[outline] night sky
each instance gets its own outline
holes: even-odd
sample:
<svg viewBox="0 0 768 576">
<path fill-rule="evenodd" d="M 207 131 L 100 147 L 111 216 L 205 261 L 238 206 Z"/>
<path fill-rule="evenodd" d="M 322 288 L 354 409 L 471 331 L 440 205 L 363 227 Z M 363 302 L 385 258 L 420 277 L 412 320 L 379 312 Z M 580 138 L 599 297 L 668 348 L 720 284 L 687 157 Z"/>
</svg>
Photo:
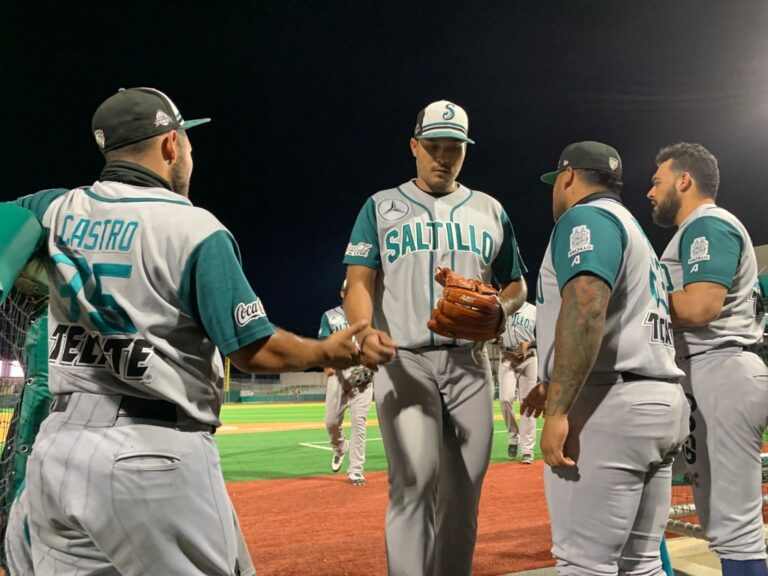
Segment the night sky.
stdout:
<svg viewBox="0 0 768 576">
<path fill-rule="evenodd" d="M 673 232 L 653 226 L 646 194 L 658 147 L 681 140 L 703 143 L 719 158 L 721 169 L 720 203 L 742 219 L 757 245 L 768 242 L 766 179 L 768 156 L 768 1 L 588 1 L 425 2 L 290 0 L 236 2 L 44 2 L 5 0 L 0 7 L 0 68 L 3 128 L 0 161 L 0 201 L 46 188 L 83 186 L 96 180 L 103 162 L 90 133 L 91 116 L 97 105 L 120 87 L 153 86 L 169 94 L 186 118 L 213 117 L 212 123 L 190 131 L 195 161 L 190 195 L 194 203 L 213 212 L 235 234 L 243 255 L 245 271 L 273 322 L 306 335 L 315 335 L 323 311 L 337 304 L 337 291 L 344 274 L 342 257 L 354 219 L 368 195 L 416 176 L 408 145 L 418 111 L 431 101 L 448 98 L 466 108 L 473 140 L 459 181 L 499 198 L 510 216 L 527 266 L 532 290 L 552 225 L 550 188 L 539 182 L 538 175 L 555 167 L 561 148 L 574 140 L 600 140 L 617 147 L 624 161 L 625 200 L 660 252 Z"/>
</svg>

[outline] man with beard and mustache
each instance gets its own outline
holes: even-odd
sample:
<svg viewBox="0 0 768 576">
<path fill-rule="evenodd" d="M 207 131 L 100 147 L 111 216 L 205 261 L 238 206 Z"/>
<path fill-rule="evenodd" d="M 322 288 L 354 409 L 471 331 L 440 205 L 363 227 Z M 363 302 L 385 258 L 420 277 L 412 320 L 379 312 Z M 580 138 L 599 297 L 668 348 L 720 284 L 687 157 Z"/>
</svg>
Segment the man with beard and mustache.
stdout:
<svg viewBox="0 0 768 576">
<path fill-rule="evenodd" d="M 92 117 L 92 133 L 107 162 L 95 184 L 72 189 L 44 190 L 0 207 L 28 214 L 25 222 L 38 227 L 42 256 L 50 281 L 49 328 L 49 385 L 54 397 L 51 413 L 41 425 L 27 468 L 25 493 L 35 574 L 57 576 L 179 574 L 199 576 L 253 574 L 224 483 L 213 433 L 220 424 L 223 381 L 222 354 L 243 371 L 267 373 L 299 371 L 312 366 L 347 368 L 361 363 L 354 336 L 368 326 L 362 321 L 321 341 L 301 338 L 273 325 L 242 271 L 238 246 L 230 233 L 210 212 L 193 206 L 187 197 L 193 164 L 187 130 L 209 119 L 185 121 L 170 98 L 151 87 L 120 90 L 101 104 Z"/>
<path fill-rule="evenodd" d="M 720 559 L 724 576 L 768 576 L 762 516 L 761 455 L 763 431 L 768 423 L 768 368 L 754 351 L 763 334 L 763 306 L 758 284 L 758 270 L 753 246 L 747 230 L 734 215 L 715 204 L 719 183 L 719 173 L 717 159 L 702 145 L 682 142 L 661 149 L 656 158 L 657 167 L 648 196 L 653 208 L 653 219 L 661 227 L 679 227 L 661 258 L 668 271 L 667 281 L 678 365 L 685 373 L 682 383 L 691 407 L 690 435 L 683 449 L 685 462 L 694 479 L 693 494 L 705 535 Z"/>
</svg>

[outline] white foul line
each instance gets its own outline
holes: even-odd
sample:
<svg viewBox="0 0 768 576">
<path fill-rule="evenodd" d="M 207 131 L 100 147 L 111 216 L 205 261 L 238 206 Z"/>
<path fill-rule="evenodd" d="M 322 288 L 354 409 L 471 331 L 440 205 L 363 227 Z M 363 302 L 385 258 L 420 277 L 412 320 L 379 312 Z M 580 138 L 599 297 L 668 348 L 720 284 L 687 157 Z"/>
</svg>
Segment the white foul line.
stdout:
<svg viewBox="0 0 768 576">
<path fill-rule="evenodd" d="M 326 443 L 322 443 L 316 442 L 318 443 L 299 443 L 298 445 L 300 446 L 317 449 L 329 451 L 335 450 Z M 366 442 L 377 441 L 383 440 L 379 437 L 377 438 L 366 438 Z"/>
</svg>

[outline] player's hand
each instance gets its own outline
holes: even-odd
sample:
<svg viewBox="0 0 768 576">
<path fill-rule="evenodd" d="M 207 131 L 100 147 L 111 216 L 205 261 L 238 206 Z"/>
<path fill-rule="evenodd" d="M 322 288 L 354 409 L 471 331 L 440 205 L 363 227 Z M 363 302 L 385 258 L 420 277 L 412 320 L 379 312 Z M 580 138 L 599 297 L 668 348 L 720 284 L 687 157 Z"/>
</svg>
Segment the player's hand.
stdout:
<svg viewBox="0 0 768 576">
<path fill-rule="evenodd" d="M 329 377 L 334 376 L 336 372 L 333 368 L 327 367 L 325 369 L 324 367 L 324 372 L 325 376 Z"/>
<path fill-rule="evenodd" d="M 370 369 L 376 370 L 379 365 L 391 361 L 396 355 L 397 349 L 397 345 L 388 334 L 382 331 L 373 329 L 367 332 L 363 337 L 359 339 L 361 343 L 361 363 Z"/>
<path fill-rule="evenodd" d="M 540 440 L 540 447 L 544 461 L 548 465 L 554 468 L 559 467 L 572 467 L 576 464 L 574 460 L 564 455 L 564 446 L 569 430 L 569 426 L 567 415 L 563 414 L 546 416 L 544 426 Z"/>
<path fill-rule="evenodd" d="M 345 329 L 335 333 L 320 342 L 323 351 L 326 358 L 321 364 L 325 367 L 339 369 L 346 368 L 357 365 L 361 363 L 361 358 L 360 349 L 357 343 L 357 336 L 368 327 L 368 321 L 361 321 Z"/>
<path fill-rule="evenodd" d="M 546 406 L 547 392 L 547 386 L 543 383 L 539 383 L 534 387 L 533 387 L 522 401 L 520 411 L 522 415 L 535 417 L 539 417 L 543 412 Z"/>
</svg>

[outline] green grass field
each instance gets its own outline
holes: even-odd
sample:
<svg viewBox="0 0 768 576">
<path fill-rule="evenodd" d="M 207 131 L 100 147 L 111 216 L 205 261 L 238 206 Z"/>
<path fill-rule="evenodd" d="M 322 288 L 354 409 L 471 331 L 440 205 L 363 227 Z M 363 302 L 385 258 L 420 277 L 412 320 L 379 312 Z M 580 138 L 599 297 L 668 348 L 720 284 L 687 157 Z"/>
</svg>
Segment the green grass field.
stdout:
<svg viewBox="0 0 768 576">
<path fill-rule="evenodd" d="M 318 423 L 322 428 L 314 429 L 228 434 L 218 433 L 216 438 L 220 451 L 223 471 L 226 481 L 242 481 L 330 474 L 330 461 L 332 456 L 323 424 L 324 406 L 320 403 L 298 403 L 294 404 L 235 404 L 225 405 L 222 411 L 223 430 L 232 425 L 251 423 Z M 369 472 L 386 470 L 386 461 L 378 425 L 368 425 L 365 470 Z M 506 461 L 507 435 L 497 401 L 495 411 L 492 462 Z M 376 419 L 375 405 L 372 405 L 369 414 L 369 422 Z M 344 423 L 345 433 L 349 438 L 348 416 Z M 346 469 L 346 462 L 342 470 Z"/>
</svg>

